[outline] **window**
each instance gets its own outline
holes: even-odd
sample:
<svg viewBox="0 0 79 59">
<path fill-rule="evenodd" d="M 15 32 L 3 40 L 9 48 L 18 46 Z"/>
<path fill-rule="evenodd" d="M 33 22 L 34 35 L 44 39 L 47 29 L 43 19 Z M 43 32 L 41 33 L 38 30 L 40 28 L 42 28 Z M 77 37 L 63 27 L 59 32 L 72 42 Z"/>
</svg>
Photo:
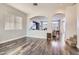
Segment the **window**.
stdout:
<svg viewBox="0 0 79 59">
<path fill-rule="evenodd" d="M 42 28 L 43 30 L 47 30 L 47 21 L 43 21 L 42 24 Z"/>
<path fill-rule="evenodd" d="M 6 15 L 5 18 L 5 30 L 21 30 L 22 28 L 22 17 L 18 16 L 15 16 L 11 14 L 10 15 Z"/>
<path fill-rule="evenodd" d="M 5 18 L 5 30 L 13 30 L 14 28 L 14 15 L 7 15 Z"/>
<path fill-rule="evenodd" d="M 31 26 L 29 26 L 31 30 L 47 30 L 47 17 L 43 16 L 35 16 L 31 18 L 30 19 L 30 24 L 29 25 Z"/>
<path fill-rule="evenodd" d="M 52 26 L 53 30 L 59 30 L 60 28 L 60 23 L 59 25 L 60 21 L 52 21 Z"/>
<path fill-rule="evenodd" d="M 20 29 L 21 31 L 22 27 L 22 17 L 18 16 L 17 16 L 15 20 L 15 29 L 18 29 L 16 30 Z"/>
<path fill-rule="evenodd" d="M 34 30 L 47 30 L 47 21 L 41 21 L 39 22 L 33 21 L 31 25 L 31 29 Z"/>
<path fill-rule="evenodd" d="M 40 28 L 40 23 L 39 23 L 35 21 L 33 21 L 31 27 L 32 30 L 39 30 Z"/>
</svg>

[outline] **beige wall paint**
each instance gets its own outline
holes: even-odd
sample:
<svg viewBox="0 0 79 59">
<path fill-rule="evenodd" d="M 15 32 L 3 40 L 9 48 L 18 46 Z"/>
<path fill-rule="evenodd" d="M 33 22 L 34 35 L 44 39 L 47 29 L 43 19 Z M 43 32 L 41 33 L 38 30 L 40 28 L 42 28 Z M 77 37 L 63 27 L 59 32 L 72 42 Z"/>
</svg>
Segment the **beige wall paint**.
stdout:
<svg viewBox="0 0 79 59">
<path fill-rule="evenodd" d="M 0 4 L 0 43 L 2 43 L 2 42 L 6 42 L 6 41 L 14 40 L 16 38 L 24 37 L 26 35 L 26 14 L 12 7 L 5 4 Z M 6 18 L 4 18 L 4 14 L 6 14 L 7 13 L 7 15 L 13 14 L 13 15 L 17 16 L 18 15 L 18 16 L 22 16 L 23 17 L 23 20 L 22 21 L 24 21 L 22 22 L 23 28 L 22 30 L 5 30 L 4 27 L 5 26 L 5 20 L 6 20 Z M 11 18 L 10 20 L 12 20 Z M 8 13 L 7 12 L 8 12 Z"/>
<path fill-rule="evenodd" d="M 65 9 L 66 22 L 66 39 L 70 39 L 68 38 L 73 37 L 73 35 L 77 34 L 76 31 L 77 25 L 76 27 L 77 21 L 77 17 L 76 13 L 77 9 L 76 11 L 76 5 L 72 6 L 70 6 Z"/>
<path fill-rule="evenodd" d="M 77 48 L 79 48 L 79 4 L 77 4 Z"/>
</svg>

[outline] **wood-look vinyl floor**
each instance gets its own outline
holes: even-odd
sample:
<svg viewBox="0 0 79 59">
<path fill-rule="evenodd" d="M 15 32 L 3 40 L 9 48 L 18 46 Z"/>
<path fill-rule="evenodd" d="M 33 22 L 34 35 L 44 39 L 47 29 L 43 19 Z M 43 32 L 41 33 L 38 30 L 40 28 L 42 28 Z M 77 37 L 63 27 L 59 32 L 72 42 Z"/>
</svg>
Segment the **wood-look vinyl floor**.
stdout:
<svg viewBox="0 0 79 59">
<path fill-rule="evenodd" d="M 25 41 L 27 42 L 19 46 L 12 50 L 12 47 L 11 50 L 5 52 L 7 52 L 7 53 L 3 55 L 78 55 L 79 54 L 79 50 L 78 52 L 76 48 L 71 48 L 70 46 L 66 45 L 62 47 L 62 45 L 60 41 L 56 41 L 55 43 L 55 41 L 51 41 L 47 42 L 46 40 L 42 39 L 34 39 L 36 40 L 32 39 L 28 39 Z"/>
</svg>

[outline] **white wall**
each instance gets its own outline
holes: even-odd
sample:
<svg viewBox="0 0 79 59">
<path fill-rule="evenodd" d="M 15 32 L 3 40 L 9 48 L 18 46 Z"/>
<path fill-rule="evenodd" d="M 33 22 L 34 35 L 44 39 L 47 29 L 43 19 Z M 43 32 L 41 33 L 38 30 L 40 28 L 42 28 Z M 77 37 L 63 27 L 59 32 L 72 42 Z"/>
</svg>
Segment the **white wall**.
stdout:
<svg viewBox="0 0 79 59">
<path fill-rule="evenodd" d="M 27 37 L 39 38 L 46 39 L 47 37 L 47 32 L 46 31 L 36 30 L 31 30 L 27 32 Z"/>
<path fill-rule="evenodd" d="M 0 4 L 0 43 L 12 40 L 14 40 L 14 38 L 18 38 L 23 37 L 26 35 L 26 14 L 16 9 L 5 4 Z M 6 12 L 7 14 L 8 15 L 12 14 L 16 16 L 19 15 L 17 16 L 22 16 L 23 18 L 22 22 L 23 20 L 22 24 L 23 26 L 22 30 L 6 30 L 4 29 L 6 17 L 5 19 L 4 15 Z M 8 12 L 9 13 L 7 13 L 7 12 Z M 11 20 L 12 20 L 12 19 L 11 18 Z"/>
<path fill-rule="evenodd" d="M 69 38 L 74 36 L 72 35 L 76 35 L 77 34 L 76 31 L 77 18 L 76 13 L 76 5 L 72 6 L 70 6 L 65 9 L 66 22 L 66 39 L 70 39 Z"/>
<path fill-rule="evenodd" d="M 77 48 L 79 48 L 79 4 L 77 4 Z"/>
</svg>

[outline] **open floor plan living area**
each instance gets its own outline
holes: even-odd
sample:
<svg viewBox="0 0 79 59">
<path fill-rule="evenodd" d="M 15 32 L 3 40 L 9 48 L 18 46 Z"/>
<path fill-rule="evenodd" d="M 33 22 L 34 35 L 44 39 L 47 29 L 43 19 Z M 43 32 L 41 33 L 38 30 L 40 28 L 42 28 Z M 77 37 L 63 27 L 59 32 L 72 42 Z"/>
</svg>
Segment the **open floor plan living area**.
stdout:
<svg viewBox="0 0 79 59">
<path fill-rule="evenodd" d="M 79 55 L 79 3 L 0 3 L 0 55 Z"/>
</svg>

